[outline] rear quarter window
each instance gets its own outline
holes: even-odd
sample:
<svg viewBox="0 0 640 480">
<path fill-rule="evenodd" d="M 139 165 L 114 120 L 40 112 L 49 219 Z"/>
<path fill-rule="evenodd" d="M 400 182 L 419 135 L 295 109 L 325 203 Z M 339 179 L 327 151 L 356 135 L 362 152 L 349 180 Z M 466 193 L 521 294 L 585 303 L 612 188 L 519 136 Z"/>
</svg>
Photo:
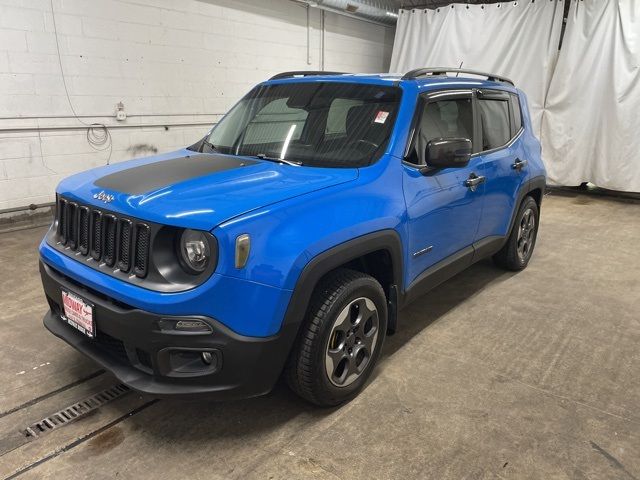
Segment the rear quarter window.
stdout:
<svg viewBox="0 0 640 480">
<path fill-rule="evenodd" d="M 513 111 L 513 130 L 514 134 L 518 132 L 522 127 L 523 123 L 522 118 L 522 114 L 518 95 L 511 94 L 512 105 Z"/>
</svg>

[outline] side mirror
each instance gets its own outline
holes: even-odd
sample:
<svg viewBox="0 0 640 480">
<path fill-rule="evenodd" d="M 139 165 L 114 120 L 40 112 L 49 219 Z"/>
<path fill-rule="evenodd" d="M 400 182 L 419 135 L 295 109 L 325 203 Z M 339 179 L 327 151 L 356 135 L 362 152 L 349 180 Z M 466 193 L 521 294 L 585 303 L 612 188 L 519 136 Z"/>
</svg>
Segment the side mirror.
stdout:
<svg viewBox="0 0 640 480">
<path fill-rule="evenodd" d="M 472 152 L 472 143 L 470 139 L 464 138 L 440 138 L 429 141 L 425 150 L 425 159 L 428 167 L 437 168 L 449 168 L 464 167 L 469 163 Z"/>
</svg>

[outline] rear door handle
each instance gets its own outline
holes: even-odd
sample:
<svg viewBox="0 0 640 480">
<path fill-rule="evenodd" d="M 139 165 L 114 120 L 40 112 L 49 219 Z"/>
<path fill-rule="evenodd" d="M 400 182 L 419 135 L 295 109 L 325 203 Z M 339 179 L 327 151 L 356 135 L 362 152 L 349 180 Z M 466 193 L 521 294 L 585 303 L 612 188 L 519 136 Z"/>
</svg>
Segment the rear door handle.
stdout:
<svg viewBox="0 0 640 480">
<path fill-rule="evenodd" d="M 528 161 L 526 160 L 522 160 L 518 158 L 518 159 L 514 160 L 516 161 L 510 166 L 514 169 L 519 171 L 521 170 L 527 165 Z"/>
<path fill-rule="evenodd" d="M 474 173 L 471 173 L 469 177 L 464 183 L 466 187 L 470 188 L 471 191 L 475 191 L 478 185 L 484 182 L 487 179 L 483 176 L 479 176 Z"/>
</svg>

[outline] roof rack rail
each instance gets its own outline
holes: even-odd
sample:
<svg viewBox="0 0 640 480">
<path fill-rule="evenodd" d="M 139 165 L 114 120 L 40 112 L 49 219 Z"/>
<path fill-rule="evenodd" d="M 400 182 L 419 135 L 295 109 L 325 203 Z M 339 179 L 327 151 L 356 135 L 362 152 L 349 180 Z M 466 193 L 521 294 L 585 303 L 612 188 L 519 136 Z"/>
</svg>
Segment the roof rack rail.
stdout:
<svg viewBox="0 0 640 480">
<path fill-rule="evenodd" d="M 270 80 L 282 79 L 286 78 L 299 77 L 313 76 L 332 75 L 344 75 L 349 74 L 345 72 L 323 71 L 289 71 L 277 74 L 271 77 Z"/>
<path fill-rule="evenodd" d="M 441 67 L 439 68 L 420 68 L 412 70 L 403 75 L 402 80 L 415 79 L 424 76 L 435 75 L 445 75 L 448 73 L 463 73 L 487 77 L 486 78 L 490 81 L 496 81 L 505 82 L 514 85 L 514 82 L 509 78 L 491 73 L 480 72 L 478 71 L 466 69 Z"/>
</svg>

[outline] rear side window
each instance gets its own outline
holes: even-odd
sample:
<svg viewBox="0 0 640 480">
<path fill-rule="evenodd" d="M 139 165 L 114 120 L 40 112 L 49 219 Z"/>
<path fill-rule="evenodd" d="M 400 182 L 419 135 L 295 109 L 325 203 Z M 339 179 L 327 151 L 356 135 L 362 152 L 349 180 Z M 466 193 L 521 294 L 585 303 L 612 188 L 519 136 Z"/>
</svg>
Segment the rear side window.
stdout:
<svg viewBox="0 0 640 480">
<path fill-rule="evenodd" d="M 507 99 L 503 100 L 491 99 L 479 99 L 478 103 L 480 114 L 483 141 L 482 150 L 485 151 L 504 146 L 511 139 L 511 132 L 509 114 L 509 103 Z"/>
</svg>

